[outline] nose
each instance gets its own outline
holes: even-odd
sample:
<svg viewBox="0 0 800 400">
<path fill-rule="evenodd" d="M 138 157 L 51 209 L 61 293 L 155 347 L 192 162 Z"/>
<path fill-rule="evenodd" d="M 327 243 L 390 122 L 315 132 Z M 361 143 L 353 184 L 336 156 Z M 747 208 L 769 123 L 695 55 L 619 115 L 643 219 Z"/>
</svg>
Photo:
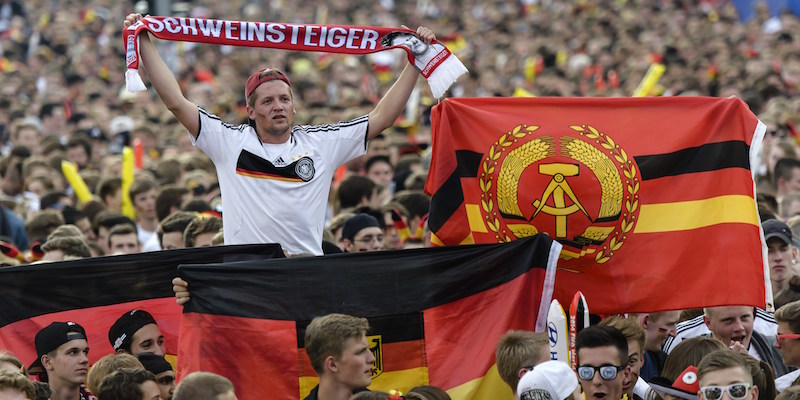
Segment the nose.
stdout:
<svg viewBox="0 0 800 400">
<path fill-rule="evenodd" d="M 592 379 L 593 386 L 594 385 L 598 386 L 603 384 L 603 380 L 599 371 L 595 371 L 595 372 Z"/>
<path fill-rule="evenodd" d="M 368 350 L 369 356 L 367 359 L 368 363 L 372 363 L 376 361 L 376 358 L 375 358 L 373 353 L 372 352 Z"/>
</svg>

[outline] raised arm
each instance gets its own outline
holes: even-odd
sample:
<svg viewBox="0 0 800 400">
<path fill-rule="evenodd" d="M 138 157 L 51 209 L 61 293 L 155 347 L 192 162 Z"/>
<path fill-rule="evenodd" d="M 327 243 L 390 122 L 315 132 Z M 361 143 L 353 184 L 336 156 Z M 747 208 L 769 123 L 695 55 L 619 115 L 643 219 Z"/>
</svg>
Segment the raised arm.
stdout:
<svg viewBox="0 0 800 400">
<path fill-rule="evenodd" d="M 185 98 L 176 79 L 161 58 L 150 38 L 150 34 L 146 32 L 139 35 L 140 63 L 144 68 L 152 84 L 162 101 L 194 138 L 198 137 L 200 125 L 198 109 L 196 105 Z M 137 22 L 143 18 L 141 14 L 129 14 L 124 21 L 124 29 Z"/>
<path fill-rule="evenodd" d="M 417 81 L 419 74 L 413 65 L 408 63 L 398 78 L 392 86 L 369 114 L 369 130 L 367 136 L 368 140 L 373 138 L 387 128 L 391 127 L 402 112 Z M 430 44 L 436 38 L 431 30 L 425 27 L 419 27 L 416 33 L 421 39 Z"/>
</svg>

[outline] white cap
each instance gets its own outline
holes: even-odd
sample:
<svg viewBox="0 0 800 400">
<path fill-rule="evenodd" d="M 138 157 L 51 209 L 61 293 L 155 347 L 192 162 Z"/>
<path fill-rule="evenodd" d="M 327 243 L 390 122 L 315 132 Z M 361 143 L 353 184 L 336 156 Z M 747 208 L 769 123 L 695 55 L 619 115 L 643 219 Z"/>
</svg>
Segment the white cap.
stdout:
<svg viewBox="0 0 800 400">
<path fill-rule="evenodd" d="M 567 398 L 572 394 L 579 383 L 575 373 L 564 361 L 547 361 L 543 363 L 535 365 L 532 371 L 526 373 L 520 380 L 517 389 L 517 394 L 521 400 L 563 400 Z"/>
<path fill-rule="evenodd" d="M 128 131 L 128 132 L 132 131 L 134 127 L 134 123 L 133 119 L 127 116 L 124 115 L 115 117 L 111 120 L 109 125 L 110 131 L 112 137 L 117 135 L 122 132 Z"/>
</svg>

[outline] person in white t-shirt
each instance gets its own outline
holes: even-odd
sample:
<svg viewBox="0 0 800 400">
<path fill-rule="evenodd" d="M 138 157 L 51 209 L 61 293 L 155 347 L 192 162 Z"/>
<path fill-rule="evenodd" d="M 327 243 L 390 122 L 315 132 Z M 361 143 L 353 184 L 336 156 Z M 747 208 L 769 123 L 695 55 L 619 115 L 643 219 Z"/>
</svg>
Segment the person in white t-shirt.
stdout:
<svg viewBox="0 0 800 400">
<path fill-rule="evenodd" d="M 344 162 L 365 154 L 367 142 L 393 124 L 402 111 L 420 75 L 412 65 L 407 65 L 394 84 L 369 114 L 352 120 L 328 125 L 294 126 L 295 109 L 291 81 L 282 71 L 272 68 L 260 69 L 247 79 L 245 94 L 250 123 L 236 126 L 226 123 L 186 99 L 175 78 L 160 57 L 148 34 L 140 36 L 141 63 L 162 101 L 190 133 L 193 144 L 206 152 L 216 166 L 222 197 L 224 242 L 228 244 L 279 243 L 287 253 L 321 255 L 322 233 L 331 179 L 336 168 Z M 431 43 L 436 37 L 429 28 L 419 27 L 416 34 L 426 43 Z M 141 14 L 129 14 L 124 21 L 124 29 L 142 19 Z"/>
</svg>

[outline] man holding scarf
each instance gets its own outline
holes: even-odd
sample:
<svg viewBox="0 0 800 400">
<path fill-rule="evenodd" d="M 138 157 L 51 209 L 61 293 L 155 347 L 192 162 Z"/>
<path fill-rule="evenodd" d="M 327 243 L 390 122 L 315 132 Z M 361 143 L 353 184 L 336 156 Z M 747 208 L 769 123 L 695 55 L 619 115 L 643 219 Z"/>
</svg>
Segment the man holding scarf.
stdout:
<svg viewBox="0 0 800 400">
<path fill-rule="evenodd" d="M 191 135 L 193 144 L 206 152 L 215 164 L 222 193 L 225 244 L 280 243 L 288 254 L 308 253 L 320 256 L 324 218 L 332 174 L 340 164 L 365 154 L 367 142 L 393 124 L 402 111 L 418 79 L 419 73 L 409 62 L 394 84 L 369 114 L 349 121 L 317 126 L 297 126 L 293 125 L 295 113 L 291 83 L 285 73 L 273 68 L 262 68 L 251 75 L 247 82 L 245 92 L 249 125 L 235 126 L 222 121 L 185 98 L 175 78 L 159 56 L 148 33 L 139 36 L 140 60 L 160 98 Z M 415 33 L 426 43 L 432 43 L 436 38 L 430 29 L 421 26 Z M 140 14 L 129 14 L 124 21 L 124 30 L 143 19 Z"/>
</svg>

